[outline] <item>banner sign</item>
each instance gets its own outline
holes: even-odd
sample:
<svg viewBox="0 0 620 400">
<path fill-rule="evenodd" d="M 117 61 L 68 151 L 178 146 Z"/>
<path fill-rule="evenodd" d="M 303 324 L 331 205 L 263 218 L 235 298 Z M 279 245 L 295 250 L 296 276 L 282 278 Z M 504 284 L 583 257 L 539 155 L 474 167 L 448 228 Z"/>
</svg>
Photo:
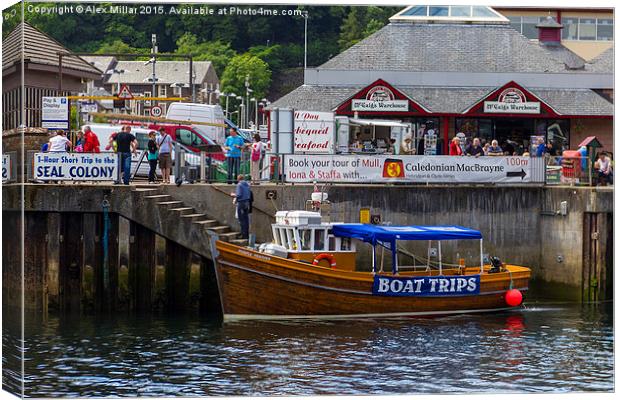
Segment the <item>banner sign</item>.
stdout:
<svg viewBox="0 0 620 400">
<path fill-rule="evenodd" d="M 321 153 L 325 154 L 333 153 L 334 141 L 334 131 L 335 127 L 334 114 L 329 112 L 299 111 L 295 111 L 294 129 L 295 153 Z"/>
<path fill-rule="evenodd" d="M 540 102 L 528 102 L 524 92 L 517 88 L 510 87 L 503 90 L 498 97 L 498 101 L 484 101 L 484 108 L 483 112 L 488 113 L 508 113 L 531 114 L 540 114 Z"/>
<path fill-rule="evenodd" d="M 6 154 L 2 154 L 2 182 L 4 183 L 9 181 L 11 177 L 11 162 L 10 155 Z"/>
<path fill-rule="evenodd" d="M 118 155 L 114 153 L 55 153 L 36 153 L 34 157 L 34 178 L 38 180 L 65 180 L 88 181 L 110 181 L 117 180 L 119 171 L 118 162 Z"/>
<path fill-rule="evenodd" d="M 531 182 L 531 165 L 529 157 L 500 157 L 414 156 L 374 155 L 286 155 L 282 164 L 286 182 L 299 183 L 327 182 L 340 183 L 380 183 L 401 182 L 424 183 L 520 183 Z"/>
<path fill-rule="evenodd" d="M 69 102 L 67 97 L 42 97 L 42 127 L 50 129 L 69 129 Z"/>
<path fill-rule="evenodd" d="M 384 296 L 455 296 L 476 295 L 480 293 L 480 275 L 470 276 L 449 277 L 441 276 L 409 277 L 385 276 L 375 275 L 372 290 L 373 295 Z"/>
<path fill-rule="evenodd" d="M 351 105 L 352 111 L 394 111 L 405 112 L 409 111 L 409 104 L 408 100 L 396 100 L 374 101 L 362 99 L 353 99 Z"/>
<path fill-rule="evenodd" d="M 491 101 L 484 101 L 484 113 L 508 113 L 531 114 L 540 114 L 540 102 L 507 103 Z"/>
</svg>

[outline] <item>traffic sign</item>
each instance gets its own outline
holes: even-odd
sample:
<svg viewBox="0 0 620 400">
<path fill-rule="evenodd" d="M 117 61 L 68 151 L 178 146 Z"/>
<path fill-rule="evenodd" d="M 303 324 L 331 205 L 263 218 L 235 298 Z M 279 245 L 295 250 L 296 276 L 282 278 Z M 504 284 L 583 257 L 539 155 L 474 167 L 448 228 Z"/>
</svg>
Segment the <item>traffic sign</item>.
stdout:
<svg viewBox="0 0 620 400">
<path fill-rule="evenodd" d="M 118 95 L 117 93 L 117 97 L 121 99 L 130 100 L 134 98 L 133 95 L 129 89 L 127 85 L 123 84 L 120 89 Z"/>
<path fill-rule="evenodd" d="M 151 116 L 155 117 L 159 117 L 163 114 L 163 110 L 161 106 L 153 106 L 152 108 L 151 106 L 150 112 Z"/>
</svg>

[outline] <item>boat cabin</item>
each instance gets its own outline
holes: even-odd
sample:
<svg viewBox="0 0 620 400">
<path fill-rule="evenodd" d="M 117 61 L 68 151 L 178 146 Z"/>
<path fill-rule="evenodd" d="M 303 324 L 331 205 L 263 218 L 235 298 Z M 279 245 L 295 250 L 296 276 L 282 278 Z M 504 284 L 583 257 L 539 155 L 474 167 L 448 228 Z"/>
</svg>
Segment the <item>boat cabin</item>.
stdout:
<svg viewBox="0 0 620 400">
<path fill-rule="evenodd" d="M 351 238 L 335 236 L 332 231 L 334 223 L 322 222 L 320 212 L 304 211 L 278 211 L 276 215 L 276 223 L 272 224 L 273 243 L 263 245 L 262 251 L 276 255 L 342 270 L 354 271 L 356 251 L 355 244 Z"/>
</svg>

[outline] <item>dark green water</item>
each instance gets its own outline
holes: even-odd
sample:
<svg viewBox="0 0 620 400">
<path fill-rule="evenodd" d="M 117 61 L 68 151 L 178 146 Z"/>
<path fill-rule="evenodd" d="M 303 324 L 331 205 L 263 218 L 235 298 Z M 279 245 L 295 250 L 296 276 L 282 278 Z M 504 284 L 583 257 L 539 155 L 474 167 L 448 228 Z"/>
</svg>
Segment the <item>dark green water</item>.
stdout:
<svg viewBox="0 0 620 400">
<path fill-rule="evenodd" d="M 613 327 L 611 303 L 583 307 L 577 303 L 532 302 L 519 312 L 455 316 L 436 318 L 328 321 L 251 322 L 221 323 L 205 317 L 172 315 L 139 317 L 130 315 L 65 317 L 51 316 L 45 321 L 26 321 L 25 395 L 40 397 L 67 396 L 289 395 L 521 392 L 613 391 Z M 19 344 L 4 324 L 4 366 L 20 366 L 12 351 Z M 12 371 L 4 369 L 4 384 L 9 383 Z"/>
</svg>

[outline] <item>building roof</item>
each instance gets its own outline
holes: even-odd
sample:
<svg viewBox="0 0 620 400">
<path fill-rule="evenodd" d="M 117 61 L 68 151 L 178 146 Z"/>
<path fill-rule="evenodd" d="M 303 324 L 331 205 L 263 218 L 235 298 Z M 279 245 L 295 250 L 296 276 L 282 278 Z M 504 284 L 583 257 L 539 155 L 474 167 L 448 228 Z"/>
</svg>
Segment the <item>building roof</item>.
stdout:
<svg viewBox="0 0 620 400">
<path fill-rule="evenodd" d="M 602 73 L 614 73 L 614 50 L 611 46 L 610 48 L 588 62 L 586 66 L 586 69 L 591 72 Z"/>
<path fill-rule="evenodd" d="M 99 69 L 105 74 L 108 69 L 111 65 L 116 59 L 115 57 L 111 56 L 81 56 L 85 61 Z"/>
<path fill-rule="evenodd" d="M 156 77 L 159 84 L 185 83 L 189 84 L 189 61 L 156 61 Z M 149 80 L 152 76 L 152 64 L 146 65 L 144 61 L 118 61 L 115 67 L 116 70 L 125 70 L 120 75 L 120 82 L 127 84 L 150 84 Z M 195 74 L 194 83 L 199 84 L 204 81 L 209 70 L 212 66 L 211 61 L 194 61 L 193 66 Z M 119 74 L 114 73 L 108 76 L 106 83 L 116 83 L 119 79 Z"/>
<path fill-rule="evenodd" d="M 22 52 L 25 61 L 33 63 L 51 66 L 58 66 L 58 52 L 67 53 L 71 53 L 70 51 L 54 39 L 27 23 L 22 22 L 3 40 L 2 47 L 3 52 L 2 61 L 2 66 L 3 70 L 12 66 L 13 64 L 21 62 Z M 100 75 L 103 72 L 90 64 L 80 57 L 76 56 L 67 56 L 63 58 L 62 66 L 64 70 L 72 70 L 87 73 Z M 23 28 L 23 38 L 22 35 L 22 26 Z"/>
<path fill-rule="evenodd" d="M 463 87 L 395 87 L 432 113 L 445 114 L 460 114 L 476 103 L 482 100 L 498 87 L 467 88 Z M 608 116 L 613 114 L 613 105 L 593 91 L 588 89 L 563 89 L 531 88 L 526 89 L 539 98 L 559 113 L 566 116 L 577 115 Z M 323 111 L 333 111 L 336 107 L 362 89 L 364 87 L 355 87 L 307 85 L 303 85 L 269 105 L 268 110 L 276 107 L 300 110 Z"/>
<path fill-rule="evenodd" d="M 585 65 L 585 60 L 569 49 L 564 46 L 560 44 L 548 44 L 540 42 L 539 43 L 540 46 L 551 54 L 557 59 L 564 63 L 567 69 L 572 70 L 577 70 L 584 69 Z"/>
<path fill-rule="evenodd" d="M 390 23 L 378 31 L 321 65 L 318 69 L 357 70 L 377 70 L 431 72 L 485 72 L 554 73 L 567 72 L 564 63 L 536 43 L 531 42 L 509 25 L 471 25 Z"/>
</svg>

